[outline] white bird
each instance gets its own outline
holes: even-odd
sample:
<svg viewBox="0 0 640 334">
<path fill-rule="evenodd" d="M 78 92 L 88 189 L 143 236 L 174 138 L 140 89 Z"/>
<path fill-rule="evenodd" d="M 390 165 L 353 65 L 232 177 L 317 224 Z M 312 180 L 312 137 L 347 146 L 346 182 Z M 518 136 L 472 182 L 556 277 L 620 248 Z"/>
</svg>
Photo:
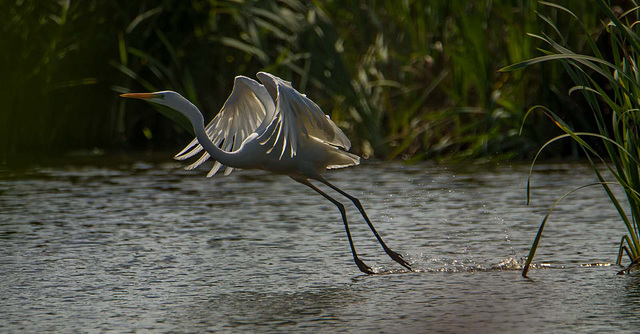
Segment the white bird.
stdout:
<svg viewBox="0 0 640 334">
<path fill-rule="evenodd" d="M 336 205 L 340 211 L 354 260 L 359 269 L 366 274 L 375 273 L 358 256 L 350 232 L 344 205 L 312 184 L 309 180 L 316 180 L 333 189 L 353 202 L 384 250 L 394 261 L 411 270 L 408 262 L 386 245 L 372 224 L 359 200 L 325 180 L 321 175 L 327 169 L 346 167 L 359 164 L 360 157 L 347 152 L 351 144 L 348 138 L 313 101 L 293 88 L 291 83 L 266 72 L 258 72 L 257 77 L 263 84 L 245 76 L 236 76 L 233 90 L 220 111 L 205 128 L 203 115 L 198 108 L 178 93 L 171 91 L 164 91 L 149 93 L 126 93 L 122 97 L 140 99 L 166 106 L 182 114 L 191 122 L 196 138 L 174 157 L 181 160 L 192 157 L 205 149 L 204 154 L 187 169 L 193 169 L 211 157 L 216 161 L 207 176 L 213 176 L 224 164 L 226 176 L 235 168 L 246 169 L 260 169 L 279 174 L 287 175 L 296 181 L 309 187 Z"/>
</svg>

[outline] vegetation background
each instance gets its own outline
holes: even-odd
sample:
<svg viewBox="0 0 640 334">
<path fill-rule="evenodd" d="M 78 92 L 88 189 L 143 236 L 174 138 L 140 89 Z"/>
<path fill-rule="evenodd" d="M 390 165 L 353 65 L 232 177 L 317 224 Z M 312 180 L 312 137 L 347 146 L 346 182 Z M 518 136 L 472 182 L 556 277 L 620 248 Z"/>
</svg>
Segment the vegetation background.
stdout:
<svg viewBox="0 0 640 334">
<path fill-rule="evenodd" d="M 260 70 L 268 71 L 293 82 L 294 86 L 314 99 L 352 139 L 354 153 L 386 159 L 530 159 L 544 141 L 561 133 L 543 114 L 530 114 L 521 134 L 520 128 L 529 106 L 545 105 L 568 124 L 587 132 L 595 128 L 595 121 L 580 97 L 567 94 L 573 84 L 560 63 L 544 62 L 524 71 L 499 72 L 499 68 L 540 55 L 541 40 L 529 37 L 527 33 L 563 37 L 571 50 L 580 53 L 592 38 L 597 44 L 607 18 L 588 0 L 562 0 L 591 32 L 587 35 L 559 9 L 530 0 L 496 1 L 413 1 L 409 0 L 333 1 L 268 0 L 260 1 L 169 0 L 139 1 L 5 0 L 0 13 L 0 73 L 0 163 L 25 154 L 80 150 L 161 149 L 180 147 L 192 139 L 190 134 L 147 105 L 118 98 L 120 92 L 174 89 L 195 102 L 210 120 L 223 104 L 237 74 L 252 77 Z M 566 141 L 545 152 L 549 156 L 564 157 L 579 154 L 576 142 Z M 625 6 L 625 2 L 614 2 L 610 7 Z M 554 21 L 553 29 L 544 20 Z"/>
</svg>

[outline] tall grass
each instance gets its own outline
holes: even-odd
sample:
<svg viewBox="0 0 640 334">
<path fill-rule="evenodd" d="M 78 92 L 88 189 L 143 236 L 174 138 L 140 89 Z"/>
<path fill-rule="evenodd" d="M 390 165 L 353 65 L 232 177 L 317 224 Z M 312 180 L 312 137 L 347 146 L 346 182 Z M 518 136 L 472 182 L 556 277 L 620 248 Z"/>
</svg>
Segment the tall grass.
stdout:
<svg viewBox="0 0 640 334">
<path fill-rule="evenodd" d="M 26 1 L 17 1 L 10 6 L 4 7 L 0 16 L 3 31 L 0 40 L 0 70 L 2 77 L 0 84 L 0 156 L 15 153 L 20 149 L 35 149 L 43 143 L 60 143 L 65 144 L 77 138 L 75 134 L 86 133 L 84 128 L 75 133 L 64 133 L 64 124 L 78 124 L 77 110 L 73 110 L 60 101 L 68 98 L 71 91 L 83 91 L 79 86 L 95 84 L 95 77 L 78 75 L 75 71 L 69 70 L 69 62 L 72 57 L 82 52 L 78 46 L 82 41 L 67 34 L 70 27 L 84 21 L 73 15 L 77 8 L 70 1 L 50 2 Z M 54 96 L 60 97 L 59 101 L 54 101 Z"/>
<path fill-rule="evenodd" d="M 624 251 L 632 263 L 627 269 L 640 262 L 640 112 L 640 69 L 638 65 L 640 50 L 640 39 L 637 26 L 640 13 L 636 3 L 627 12 L 617 8 L 613 9 L 603 0 L 592 0 L 607 20 L 598 31 L 591 31 L 570 9 L 556 4 L 540 2 L 546 6 L 559 10 L 563 14 L 556 20 L 570 20 L 583 29 L 583 34 L 591 52 L 587 54 L 576 53 L 566 46 L 566 37 L 561 35 L 554 20 L 546 16 L 539 16 L 556 32 L 555 37 L 547 35 L 530 35 L 546 44 L 545 55 L 528 60 L 506 67 L 503 72 L 550 61 L 559 61 L 576 85 L 568 91 L 573 95 L 580 94 L 592 111 L 598 132 L 579 132 L 571 127 L 559 116 L 548 108 L 531 108 L 542 110 L 564 134 L 549 140 L 540 150 L 538 154 L 551 144 L 566 138 L 572 138 L 584 152 L 598 179 L 597 185 L 601 185 L 618 212 L 627 232 L 621 239 L 617 264 L 621 264 Z M 540 242 L 544 228 L 553 209 L 564 196 L 554 205 L 543 219 L 526 261 L 522 275 L 526 276 Z M 611 189 L 614 184 L 623 188 L 624 198 L 617 197 Z M 599 168 L 601 164 L 613 176 L 613 181 L 606 180 Z M 604 152 L 597 150 L 595 144 L 602 144 Z M 630 212 L 624 210 L 626 201 Z"/>
<path fill-rule="evenodd" d="M 340 9 L 335 2 L 332 10 L 345 15 L 337 15 L 336 26 L 340 27 L 345 49 L 368 50 L 362 54 L 352 52 L 344 55 L 349 68 L 355 69 L 353 84 L 365 106 L 356 110 L 356 114 L 373 115 L 382 126 L 378 131 L 386 144 L 385 156 L 418 159 L 443 157 L 474 158 L 504 154 L 511 156 L 527 151 L 529 137 L 518 137 L 517 129 L 529 99 L 533 99 L 537 91 L 529 88 L 540 84 L 540 77 L 497 73 L 496 69 L 508 63 L 525 59 L 533 55 L 534 44 L 519 37 L 536 26 L 535 13 L 536 1 L 525 0 L 514 2 L 479 1 L 473 2 L 439 1 L 426 2 L 414 1 L 382 1 L 364 6 L 360 4 Z M 350 36 L 363 36 L 356 39 Z"/>
<path fill-rule="evenodd" d="M 62 150 L 95 146 L 114 147 L 175 146 L 191 135 L 156 113 L 142 112 L 116 98 L 114 91 L 170 89 L 180 91 L 212 117 L 226 99 L 235 75 L 254 76 L 258 70 L 267 70 L 294 82 L 295 86 L 312 96 L 352 138 L 354 152 L 385 158 L 419 159 L 453 157 L 457 158 L 525 157 L 539 139 L 550 135 L 540 116 L 531 116 L 534 125 L 517 134 L 526 107 L 541 101 L 568 111 L 577 107 L 557 91 L 564 91 L 561 66 L 550 64 L 533 74 L 496 72 L 499 67 L 532 57 L 540 41 L 521 38 L 524 33 L 542 29 L 534 14 L 538 4 L 533 0 L 503 1 L 318 1 L 284 0 L 243 1 L 219 0 L 114 2 L 9 0 L 7 10 L 0 11 L 0 24 L 3 28 L 2 49 L 0 67 L 6 75 L 0 83 L 0 158 L 23 152 Z M 591 27 L 595 22 L 595 10 L 580 0 L 566 0 L 581 9 L 577 15 Z M 579 28 L 562 23 L 557 28 L 571 35 Z"/>
<path fill-rule="evenodd" d="M 219 52 L 240 52 L 227 58 L 239 74 L 252 75 L 259 69 L 271 71 L 290 80 L 303 91 L 309 92 L 340 126 L 347 129 L 353 140 L 355 152 L 386 158 L 424 159 L 438 157 L 473 158 L 499 156 L 503 158 L 523 155 L 534 147 L 535 140 L 544 137 L 546 127 L 526 131 L 526 136 L 518 136 L 519 124 L 530 101 L 539 98 L 550 99 L 547 95 L 537 95 L 544 90 L 532 89 L 545 83 L 541 76 L 498 73 L 498 67 L 533 56 L 536 44 L 521 37 L 538 26 L 535 16 L 536 1 L 530 0 L 511 2 L 464 2 L 436 1 L 431 3 L 386 1 L 367 3 L 335 1 L 307 2 L 297 0 L 277 1 L 255 2 L 216 2 L 209 10 L 216 14 L 217 24 L 201 30 L 207 41 Z M 126 44 L 130 54 L 140 56 L 139 48 Z M 553 76 L 560 68 L 551 66 L 543 74 Z M 135 66 L 128 72 L 130 77 L 140 77 Z M 159 63 L 146 55 L 143 64 Z M 209 103 L 205 109 L 215 111 L 215 104 Z M 138 17 L 148 17 L 143 11 Z M 218 30 L 224 24 L 224 31 Z"/>
</svg>

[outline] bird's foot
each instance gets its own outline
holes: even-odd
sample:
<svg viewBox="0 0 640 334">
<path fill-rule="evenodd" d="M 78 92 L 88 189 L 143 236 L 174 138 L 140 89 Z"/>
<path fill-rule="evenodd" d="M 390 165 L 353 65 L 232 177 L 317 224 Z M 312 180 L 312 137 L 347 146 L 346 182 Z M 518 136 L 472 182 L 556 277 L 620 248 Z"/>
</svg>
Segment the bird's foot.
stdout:
<svg viewBox="0 0 640 334">
<path fill-rule="evenodd" d="M 414 271 L 406 260 L 405 261 L 402 255 L 388 248 L 385 248 L 385 251 L 393 260 L 411 271 Z"/>
<path fill-rule="evenodd" d="M 358 258 L 354 258 L 355 262 L 359 269 L 364 273 L 369 275 L 373 275 L 374 273 L 370 267 L 366 265 L 363 261 Z"/>
</svg>

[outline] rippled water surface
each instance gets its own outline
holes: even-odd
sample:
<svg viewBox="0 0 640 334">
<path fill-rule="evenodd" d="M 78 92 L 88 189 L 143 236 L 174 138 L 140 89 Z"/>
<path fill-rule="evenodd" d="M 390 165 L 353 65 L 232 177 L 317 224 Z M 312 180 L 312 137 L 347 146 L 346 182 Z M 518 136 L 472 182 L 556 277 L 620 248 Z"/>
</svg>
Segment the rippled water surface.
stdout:
<svg viewBox="0 0 640 334">
<path fill-rule="evenodd" d="M 408 272 L 385 255 L 351 203 L 345 200 L 357 248 L 363 260 L 381 274 L 370 276 L 361 274 L 353 263 L 338 210 L 321 196 L 284 176 L 275 176 L 256 171 L 236 171 L 228 176 L 205 177 L 206 170 L 184 171 L 166 155 L 159 159 L 101 158 L 87 161 L 14 169 L 0 167 L 0 332 L 69 332 L 102 331 L 131 332 L 351 332 L 382 333 L 471 332 L 635 332 L 640 324 L 640 278 L 631 276 L 616 276 L 619 266 L 589 266 L 585 264 L 614 262 L 624 227 L 601 187 L 589 187 L 569 197 L 554 211 L 535 260 L 549 269 L 532 269 L 529 280 L 521 277 L 518 269 L 548 208 L 562 193 L 595 180 L 589 168 L 580 164 L 539 165 L 535 170 L 531 205 L 526 206 L 527 165 L 436 166 L 427 164 L 375 163 L 327 172 L 326 178 L 361 200 L 387 245 L 409 258 L 416 272 Z"/>
</svg>

